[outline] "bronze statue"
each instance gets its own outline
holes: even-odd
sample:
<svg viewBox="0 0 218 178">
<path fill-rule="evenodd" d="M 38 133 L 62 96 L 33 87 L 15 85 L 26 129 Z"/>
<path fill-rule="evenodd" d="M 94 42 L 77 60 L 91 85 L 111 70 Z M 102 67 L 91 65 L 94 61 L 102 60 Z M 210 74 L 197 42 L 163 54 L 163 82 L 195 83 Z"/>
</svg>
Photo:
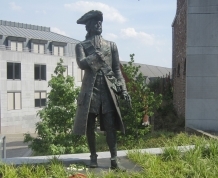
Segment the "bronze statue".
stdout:
<svg viewBox="0 0 218 178">
<path fill-rule="evenodd" d="M 98 166 L 97 161 L 96 147 L 95 128 L 96 117 L 100 118 L 100 126 L 101 130 L 106 131 L 106 139 L 111 155 L 111 169 L 120 169 L 117 160 L 117 154 L 116 131 L 120 131 L 125 132 L 119 107 L 118 96 L 126 100 L 130 101 L 130 98 L 127 92 L 125 82 L 120 69 L 120 64 L 118 52 L 116 44 L 113 42 L 103 39 L 101 35 L 102 29 L 103 15 L 101 11 L 97 11 L 92 10 L 83 15 L 80 19 L 77 20 L 77 24 L 85 24 L 87 32 L 86 40 L 76 45 L 76 58 L 78 66 L 85 71 L 83 79 L 80 93 L 78 97 L 77 106 L 78 104 L 74 126 L 74 133 L 78 135 L 85 135 L 86 133 L 89 148 L 91 153 L 90 167 L 94 168 Z"/>
</svg>

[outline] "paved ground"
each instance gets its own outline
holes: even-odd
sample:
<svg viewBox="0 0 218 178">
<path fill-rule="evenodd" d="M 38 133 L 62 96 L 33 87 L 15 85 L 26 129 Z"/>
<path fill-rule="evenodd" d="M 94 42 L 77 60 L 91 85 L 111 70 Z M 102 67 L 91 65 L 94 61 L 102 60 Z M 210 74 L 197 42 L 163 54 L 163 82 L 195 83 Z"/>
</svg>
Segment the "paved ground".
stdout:
<svg viewBox="0 0 218 178">
<path fill-rule="evenodd" d="M 89 172 L 92 172 L 98 175 L 100 175 L 104 173 L 104 172 L 108 172 L 110 169 L 110 159 L 108 158 L 100 158 L 102 159 L 98 159 L 98 168 L 88 168 L 89 166 L 88 167 L 90 160 L 88 159 L 86 159 L 78 161 L 63 161 L 64 165 L 68 167 L 70 164 L 81 163 L 86 165 L 88 169 Z M 119 161 L 119 163 L 126 171 L 131 172 L 137 172 L 142 171 L 142 168 L 137 165 L 131 161 L 125 156 L 123 157 L 118 157 Z M 80 170 L 82 171 L 75 171 L 81 173 L 86 174 L 86 171 L 84 170 Z"/>
<path fill-rule="evenodd" d="M 23 134 L 5 134 L 6 138 L 6 158 L 21 157 L 26 157 L 31 155 L 32 151 L 28 148 L 28 144 L 24 143 L 23 142 L 24 138 Z"/>
</svg>

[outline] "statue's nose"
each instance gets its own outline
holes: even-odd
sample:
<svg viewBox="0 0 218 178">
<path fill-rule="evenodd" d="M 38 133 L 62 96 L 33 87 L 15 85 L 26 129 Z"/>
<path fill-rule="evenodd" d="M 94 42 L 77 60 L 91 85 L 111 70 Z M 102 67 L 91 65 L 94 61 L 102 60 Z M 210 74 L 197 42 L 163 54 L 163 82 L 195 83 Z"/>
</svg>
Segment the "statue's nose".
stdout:
<svg viewBox="0 0 218 178">
<path fill-rule="evenodd" d="M 101 21 L 97 21 L 99 22 L 97 23 L 100 28 L 101 25 Z"/>
</svg>

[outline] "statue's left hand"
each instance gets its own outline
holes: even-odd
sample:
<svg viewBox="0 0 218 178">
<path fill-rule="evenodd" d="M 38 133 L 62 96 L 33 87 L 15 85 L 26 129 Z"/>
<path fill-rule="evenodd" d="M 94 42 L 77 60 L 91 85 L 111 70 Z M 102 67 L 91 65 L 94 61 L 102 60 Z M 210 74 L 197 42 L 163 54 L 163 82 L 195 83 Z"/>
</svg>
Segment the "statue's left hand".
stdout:
<svg viewBox="0 0 218 178">
<path fill-rule="evenodd" d="M 127 91 L 122 91 L 121 95 L 121 99 L 125 99 L 123 100 L 127 101 L 128 104 L 130 108 L 132 107 L 131 100 L 131 98 Z"/>
</svg>

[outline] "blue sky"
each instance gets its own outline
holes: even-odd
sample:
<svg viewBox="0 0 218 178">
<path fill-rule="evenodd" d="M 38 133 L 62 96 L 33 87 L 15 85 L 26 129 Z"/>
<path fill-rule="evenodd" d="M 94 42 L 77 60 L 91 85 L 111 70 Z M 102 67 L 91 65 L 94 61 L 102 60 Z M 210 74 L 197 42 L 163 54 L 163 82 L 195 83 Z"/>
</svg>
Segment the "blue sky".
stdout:
<svg viewBox="0 0 218 178">
<path fill-rule="evenodd" d="M 135 53 L 135 62 L 145 64 L 167 67 L 171 67 L 172 55 L 172 32 L 171 25 L 175 16 L 176 10 L 176 0 L 101 0 L 97 1 L 79 0 L 39 0 L 35 1 L 25 0 L 19 0 L 13 1 L 3 0 L 1 3 L 0 10 L 1 14 L 0 19 L 3 20 L 12 21 L 50 27 L 52 31 L 71 37 L 78 40 L 84 40 L 86 32 L 85 30 L 85 26 L 76 24 L 76 22 L 82 15 L 90 10 L 101 10 L 104 16 L 103 27 L 103 31 L 102 35 L 105 39 L 116 42 L 120 56 L 120 60 L 125 61 L 129 61 L 130 59 L 129 54 Z"/>
</svg>

